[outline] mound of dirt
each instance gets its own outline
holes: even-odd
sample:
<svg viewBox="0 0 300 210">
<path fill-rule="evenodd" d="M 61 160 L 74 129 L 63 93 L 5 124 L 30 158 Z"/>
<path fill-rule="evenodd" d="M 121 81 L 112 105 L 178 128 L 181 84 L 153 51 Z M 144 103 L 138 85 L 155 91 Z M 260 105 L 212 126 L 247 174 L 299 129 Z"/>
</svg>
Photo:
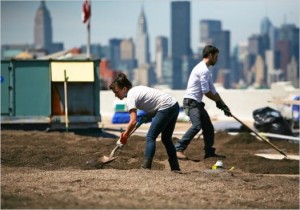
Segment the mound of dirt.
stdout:
<svg viewBox="0 0 300 210">
<path fill-rule="evenodd" d="M 221 171 L 211 170 L 212 165 L 219 159 L 215 158 L 204 159 L 203 138 L 194 139 L 186 151 L 189 161 L 179 161 L 183 174 L 170 173 L 166 152 L 162 143 L 158 138 L 152 171 L 139 169 L 143 159 L 145 143 L 145 136 L 133 135 L 125 146 L 116 153 L 117 159 L 107 164 L 100 163 L 87 165 L 86 162 L 90 160 L 96 160 L 104 155 L 108 156 L 115 146 L 117 139 L 100 130 L 92 133 L 64 132 L 54 131 L 50 132 L 13 130 L 2 130 L 1 137 L 1 161 L 2 169 L 1 192 L 1 208 L 8 208 L 295 208 L 299 209 L 299 160 L 271 160 L 253 155 L 260 152 L 271 153 L 279 153 L 266 143 L 257 140 L 254 136 L 247 133 L 242 133 L 233 136 L 223 132 L 216 133 L 215 138 L 216 153 L 227 156 L 223 160 L 225 169 Z M 272 141 L 273 144 L 288 154 L 299 154 L 299 145 L 285 141 Z M 264 195 L 264 202 L 258 202 Z M 179 139 L 174 138 L 174 143 Z"/>
</svg>

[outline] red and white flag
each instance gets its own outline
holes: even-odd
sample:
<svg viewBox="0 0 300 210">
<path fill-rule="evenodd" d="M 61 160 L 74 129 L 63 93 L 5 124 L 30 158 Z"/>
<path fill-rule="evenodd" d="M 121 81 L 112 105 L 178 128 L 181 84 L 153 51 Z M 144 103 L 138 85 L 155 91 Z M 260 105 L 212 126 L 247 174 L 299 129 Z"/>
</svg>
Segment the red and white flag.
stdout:
<svg viewBox="0 0 300 210">
<path fill-rule="evenodd" d="M 83 23 L 85 23 L 90 19 L 91 13 L 91 7 L 90 0 L 84 0 L 82 10 L 82 19 Z"/>
</svg>

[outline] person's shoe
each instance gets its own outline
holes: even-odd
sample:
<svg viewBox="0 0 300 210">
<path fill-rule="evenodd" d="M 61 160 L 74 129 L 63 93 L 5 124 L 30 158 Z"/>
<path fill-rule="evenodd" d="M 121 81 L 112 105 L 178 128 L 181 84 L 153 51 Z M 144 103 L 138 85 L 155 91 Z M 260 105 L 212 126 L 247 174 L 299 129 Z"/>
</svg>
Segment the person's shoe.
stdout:
<svg viewBox="0 0 300 210">
<path fill-rule="evenodd" d="M 206 155 L 205 153 L 204 159 L 212 157 L 225 158 L 227 157 L 223 155 L 219 155 L 215 153 L 207 153 Z"/>
<path fill-rule="evenodd" d="M 180 166 L 179 165 L 178 158 L 173 158 L 168 160 L 169 162 L 170 167 L 172 171 L 180 171 Z"/>
<path fill-rule="evenodd" d="M 152 159 L 145 159 L 142 165 L 141 166 L 142 169 L 151 169 L 152 165 Z"/>
<path fill-rule="evenodd" d="M 183 160 L 187 160 L 187 156 L 182 152 L 184 151 L 177 151 L 176 154 L 178 159 Z"/>
<path fill-rule="evenodd" d="M 171 172 L 179 174 L 183 174 L 181 170 L 171 170 Z"/>
</svg>

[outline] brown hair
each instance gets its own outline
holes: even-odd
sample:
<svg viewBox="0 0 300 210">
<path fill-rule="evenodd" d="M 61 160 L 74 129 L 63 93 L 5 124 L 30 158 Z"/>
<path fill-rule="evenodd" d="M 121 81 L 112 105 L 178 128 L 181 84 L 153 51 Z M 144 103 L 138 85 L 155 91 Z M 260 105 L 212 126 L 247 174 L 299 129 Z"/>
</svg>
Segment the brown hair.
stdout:
<svg viewBox="0 0 300 210">
<path fill-rule="evenodd" d="M 202 56 L 204 58 L 206 58 L 210 55 L 208 54 L 213 54 L 213 55 L 217 53 L 219 53 L 219 49 L 214 46 L 210 45 L 208 45 L 203 49 Z"/>
<path fill-rule="evenodd" d="M 132 84 L 131 83 L 127 78 L 127 76 L 123 73 L 119 73 L 115 79 L 111 84 L 109 87 L 111 90 L 114 90 L 115 86 L 117 86 L 122 89 L 122 88 L 127 87 L 128 90 L 132 88 Z"/>
</svg>

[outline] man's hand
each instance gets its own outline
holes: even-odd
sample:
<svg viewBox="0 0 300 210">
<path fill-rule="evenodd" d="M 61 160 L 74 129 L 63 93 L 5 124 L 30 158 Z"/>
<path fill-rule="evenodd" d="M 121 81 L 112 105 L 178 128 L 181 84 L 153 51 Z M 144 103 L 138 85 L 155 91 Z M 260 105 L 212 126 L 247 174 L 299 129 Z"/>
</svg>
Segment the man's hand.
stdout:
<svg viewBox="0 0 300 210">
<path fill-rule="evenodd" d="M 148 116 L 142 116 L 139 121 L 140 125 L 141 124 L 145 123 L 144 124 L 146 123 L 151 122 L 152 118 Z"/>
<path fill-rule="evenodd" d="M 144 114 L 146 115 L 141 116 L 139 121 L 138 123 L 139 125 L 148 123 L 152 121 L 152 118 L 154 118 L 157 112 L 158 111 L 153 111 L 155 112 L 151 112 Z"/>
<path fill-rule="evenodd" d="M 225 115 L 229 117 L 232 116 L 232 115 L 228 107 L 226 106 L 227 107 L 223 109 Z"/>
<path fill-rule="evenodd" d="M 125 134 L 125 132 L 121 133 L 121 135 L 118 141 L 117 140 L 117 144 L 120 148 L 121 147 L 127 143 L 127 138 L 128 140 L 129 136 Z"/>
<path fill-rule="evenodd" d="M 221 100 L 220 100 L 216 102 L 216 107 L 222 110 L 223 112 L 224 110 L 224 114 L 229 117 L 230 115 L 231 117 L 231 113 L 229 107 Z"/>
<path fill-rule="evenodd" d="M 223 110 L 223 106 L 225 105 L 223 101 L 221 100 L 217 101 L 216 102 L 216 107 L 222 110 Z"/>
<path fill-rule="evenodd" d="M 121 148 L 121 147 L 125 146 L 120 142 L 120 138 L 116 143 L 117 146 Z"/>
</svg>

